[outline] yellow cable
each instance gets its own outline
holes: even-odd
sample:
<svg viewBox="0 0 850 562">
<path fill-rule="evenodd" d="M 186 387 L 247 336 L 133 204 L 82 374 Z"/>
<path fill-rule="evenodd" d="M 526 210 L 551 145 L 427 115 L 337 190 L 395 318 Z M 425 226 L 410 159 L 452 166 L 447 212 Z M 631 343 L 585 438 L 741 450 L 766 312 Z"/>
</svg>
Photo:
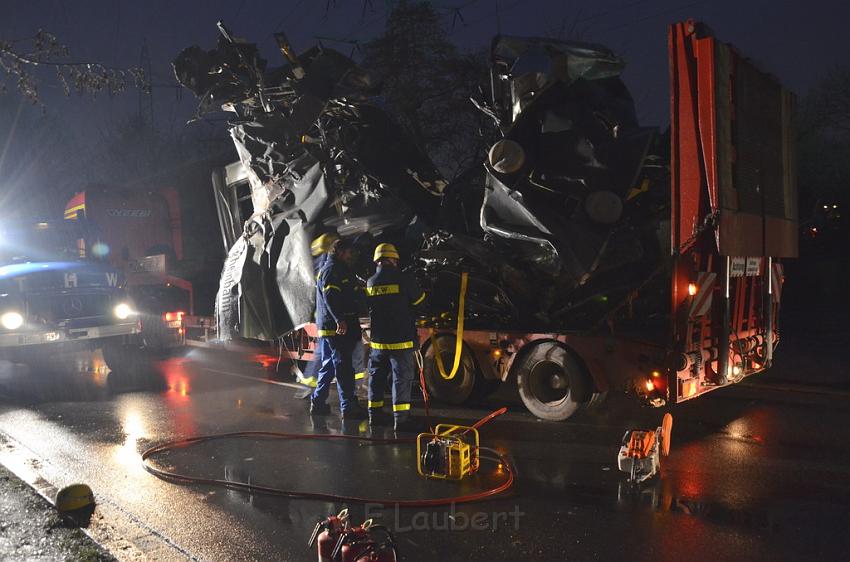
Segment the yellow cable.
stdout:
<svg viewBox="0 0 850 562">
<path fill-rule="evenodd" d="M 431 342 L 434 352 L 438 369 L 441 376 L 444 380 L 452 380 L 456 375 L 460 365 L 460 361 L 462 350 L 464 322 L 465 294 L 466 296 L 468 272 L 462 272 L 459 299 L 457 322 L 455 351 L 452 369 L 450 373 L 446 373 L 445 367 L 442 360 L 440 351 L 436 344 L 435 331 L 431 331 Z"/>
</svg>

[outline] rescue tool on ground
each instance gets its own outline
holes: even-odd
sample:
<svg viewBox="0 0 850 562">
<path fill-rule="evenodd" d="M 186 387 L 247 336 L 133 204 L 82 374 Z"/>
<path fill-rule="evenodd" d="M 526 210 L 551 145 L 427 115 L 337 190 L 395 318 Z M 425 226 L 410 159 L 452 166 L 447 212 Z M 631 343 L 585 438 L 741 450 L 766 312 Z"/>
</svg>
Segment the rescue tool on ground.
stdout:
<svg viewBox="0 0 850 562">
<path fill-rule="evenodd" d="M 673 419 L 671 413 L 666 413 L 663 418 L 661 426 L 654 430 L 632 430 L 625 433 L 618 455 L 618 467 L 620 471 L 628 474 L 628 481 L 633 484 L 642 482 L 658 474 L 660 470 L 662 456 L 668 456 L 670 451 Z"/>
</svg>

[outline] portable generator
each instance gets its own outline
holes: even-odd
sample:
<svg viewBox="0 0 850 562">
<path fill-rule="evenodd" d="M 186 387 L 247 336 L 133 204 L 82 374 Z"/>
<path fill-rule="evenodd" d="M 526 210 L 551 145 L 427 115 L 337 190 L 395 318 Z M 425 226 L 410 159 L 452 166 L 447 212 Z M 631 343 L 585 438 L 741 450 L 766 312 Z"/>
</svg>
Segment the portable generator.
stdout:
<svg viewBox="0 0 850 562">
<path fill-rule="evenodd" d="M 433 433 L 422 433 L 417 436 L 417 470 L 420 475 L 427 478 L 454 480 L 460 480 L 466 476 L 477 472 L 479 465 L 479 436 L 477 428 L 447 424 L 439 424 L 435 428 Z"/>
</svg>

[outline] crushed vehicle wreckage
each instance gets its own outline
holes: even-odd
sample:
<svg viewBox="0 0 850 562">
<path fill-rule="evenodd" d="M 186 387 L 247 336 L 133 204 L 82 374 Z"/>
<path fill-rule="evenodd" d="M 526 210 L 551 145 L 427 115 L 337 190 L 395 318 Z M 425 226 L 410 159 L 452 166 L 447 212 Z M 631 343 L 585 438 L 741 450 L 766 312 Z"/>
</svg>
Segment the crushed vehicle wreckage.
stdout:
<svg viewBox="0 0 850 562">
<path fill-rule="evenodd" d="M 430 292 L 431 325 L 452 321 L 443 311 L 455 309 L 462 271 L 469 272 L 466 325 L 543 330 L 586 330 L 604 323 L 608 315 L 630 301 L 635 289 L 659 279 L 656 294 L 660 309 L 669 299 L 669 288 L 656 273 L 665 268 L 670 254 L 668 148 L 656 129 L 638 126 L 632 98 L 619 76 L 625 63 L 604 46 L 546 39 L 499 36 L 492 42 L 489 99 L 472 99 L 493 121 L 496 140 L 482 165 L 484 174 L 461 174 L 465 181 L 449 184 L 424 152 L 412 142 L 375 99 L 380 87 L 373 75 L 333 49 L 316 46 L 297 56 L 283 33 L 274 35 L 286 65 L 269 70 L 254 44 L 233 37 L 221 23 L 218 45 L 208 52 L 194 45 L 180 53 L 173 64 L 177 80 L 200 98 L 198 116 L 223 109 L 232 113 L 230 132 L 249 182 L 253 214 L 244 225 L 244 233 L 229 249 L 216 302 L 219 336 L 272 340 L 312 320 L 315 288 L 310 241 L 324 231 L 357 238 L 367 256 L 378 241 L 394 242 L 410 259 L 408 266 Z M 470 201 L 479 220 L 469 226 Z"/>
</svg>

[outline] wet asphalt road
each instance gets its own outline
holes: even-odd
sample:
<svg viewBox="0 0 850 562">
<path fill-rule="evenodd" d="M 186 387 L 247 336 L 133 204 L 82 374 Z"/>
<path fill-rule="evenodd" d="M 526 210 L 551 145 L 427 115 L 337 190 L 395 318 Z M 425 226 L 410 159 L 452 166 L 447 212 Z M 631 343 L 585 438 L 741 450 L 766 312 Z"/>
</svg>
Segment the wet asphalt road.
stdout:
<svg viewBox="0 0 850 562">
<path fill-rule="evenodd" d="M 663 464 L 662 477 L 635 490 L 625 485 L 616 467 L 616 453 L 625 428 L 657 426 L 662 411 L 640 408 L 628 400 L 613 397 L 600 412 L 583 415 L 568 423 L 540 422 L 525 413 L 508 386 L 484 404 L 468 409 L 435 409 L 436 417 L 470 423 L 506 402 L 512 411 L 482 429 L 482 444 L 508 452 L 517 468 L 517 485 L 509 495 L 478 504 L 426 510 L 350 506 L 356 523 L 370 516 L 395 530 L 402 560 L 843 560 L 850 545 L 850 394 L 750 383 L 674 408 L 673 451 Z M 316 560 L 304 545 L 317 519 L 340 510 L 344 504 L 247 494 L 221 488 L 174 484 L 157 479 L 141 468 L 140 453 L 151 445 L 190 435 L 249 430 L 365 434 L 359 422 L 343 427 L 336 416 L 312 420 L 291 386 L 275 384 L 276 375 L 251 356 L 194 350 L 185 357 L 166 359 L 137 374 L 109 373 L 89 357 L 77 357 L 77 364 L 31 370 L 6 366 L 0 372 L 0 461 L 44 492 L 79 480 L 93 486 L 99 505 L 88 531 L 123 559 Z M 494 464 L 484 461 L 480 477 L 461 484 L 424 481 L 417 476 L 412 445 L 378 446 L 329 442 L 229 439 L 166 453 L 155 459 L 158 466 L 198 476 L 245 481 L 275 487 L 390 498 L 443 497 L 469 492 L 502 479 Z"/>
</svg>

